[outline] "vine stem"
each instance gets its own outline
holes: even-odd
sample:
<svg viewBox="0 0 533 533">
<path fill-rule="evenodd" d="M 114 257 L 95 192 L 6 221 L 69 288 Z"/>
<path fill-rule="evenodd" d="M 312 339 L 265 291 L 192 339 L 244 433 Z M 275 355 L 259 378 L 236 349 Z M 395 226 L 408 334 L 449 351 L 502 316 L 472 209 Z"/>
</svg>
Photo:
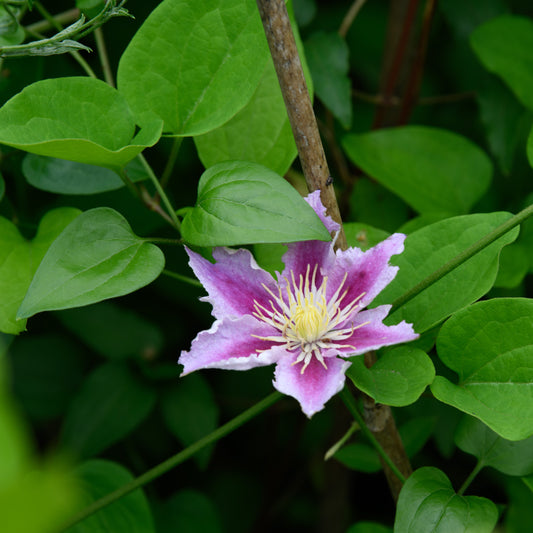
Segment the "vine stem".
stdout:
<svg viewBox="0 0 533 533">
<path fill-rule="evenodd" d="M 203 285 L 197 280 L 181 274 L 170 271 L 166 269 L 165 268 L 162 272 L 163 274 L 193 286 L 203 288 Z"/>
<path fill-rule="evenodd" d="M 185 461 L 206 446 L 217 441 L 235 430 L 264 411 L 275 403 L 282 397 L 281 393 L 275 391 L 265 398 L 211 433 L 175 455 L 116 490 L 97 500 L 85 508 L 64 524 L 58 533 L 62 533 L 74 525 L 131 492 L 141 487 L 159 477 Z"/>
<path fill-rule="evenodd" d="M 97 27 L 94 32 L 94 36 L 101 65 L 105 80 L 107 84 L 114 88 L 116 88 L 111 67 L 109 60 L 108 54 L 102 27 Z"/>
<path fill-rule="evenodd" d="M 515 227 L 523 222 L 533 214 L 533 204 L 532 204 L 515 215 L 476 242 L 435 271 L 401 296 L 392 302 L 391 314 L 404 304 L 411 300 L 431 285 L 438 281 L 447 274 L 462 264 L 503 235 Z"/>
</svg>

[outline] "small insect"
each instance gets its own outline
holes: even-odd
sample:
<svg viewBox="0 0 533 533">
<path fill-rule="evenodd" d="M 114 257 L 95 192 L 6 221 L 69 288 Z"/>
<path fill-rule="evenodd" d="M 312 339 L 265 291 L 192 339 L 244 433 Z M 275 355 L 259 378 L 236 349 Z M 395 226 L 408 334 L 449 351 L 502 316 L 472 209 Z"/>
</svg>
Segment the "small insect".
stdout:
<svg viewBox="0 0 533 533">
<path fill-rule="evenodd" d="M 330 175 L 329 175 L 326 181 L 326 186 L 328 186 L 332 184 L 333 182 L 333 177 Z"/>
</svg>

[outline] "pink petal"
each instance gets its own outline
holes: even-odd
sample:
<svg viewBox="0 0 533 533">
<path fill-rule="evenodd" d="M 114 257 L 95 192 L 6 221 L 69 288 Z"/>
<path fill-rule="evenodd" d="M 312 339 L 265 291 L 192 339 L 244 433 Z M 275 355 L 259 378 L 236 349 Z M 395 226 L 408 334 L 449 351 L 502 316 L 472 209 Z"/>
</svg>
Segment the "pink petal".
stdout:
<svg viewBox="0 0 533 533">
<path fill-rule="evenodd" d="M 274 387 L 281 392 L 297 399 L 301 406 L 303 412 L 309 417 L 323 408 L 326 402 L 343 388 L 345 380 L 345 372 L 351 364 L 338 358 L 332 357 L 326 360 L 327 370 L 314 356 L 302 375 L 301 373 L 302 363 L 292 366 L 295 357 L 281 357 L 276 364 Z"/>
<path fill-rule="evenodd" d="M 285 351 L 280 352 L 277 345 L 272 349 L 272 342 L 259 339 L 251 335 L 267 336 L 272 335 L 274 330 L 269 326 L 248 315 L 235 320 L 229 319 L 215 321 L 210 329 L 200 332 L 193 341 L 189 352 L 182 351 L 178 363 L 184 366 L 183 375 L 202 368 L 217 368 L 235 370 L 247 370 L 259 366 L 264 366 L 275 362 Z M 256 350 L 265 350 L 260 353 Z"/>
<path fill-rule="evenodd" d="M 344 251 L 337 250 L 336 255 L 336 261 L 327 273 L 328 277 L 328 297 L 336 291 L 347 272 L 347 278 L 341 292 L 348 291 L 343 300 L 343 304 L 347 304 L 364 293 L 363 297 L 359 300 L 360 304 L 359 308 L 365 308 L 394 278 L 399 268 L 395 266 L 390 266 L 389 261 L 392 256 L 402 252 L 405 235 L 396 233 L 374 247 L 364 252 L 356 248 L 350 248 Z"/>
<path fill-rule="evenodd" d="M 396 325 L 388 326 L 382 322 L 387 315 L 391 307 L 390 305 L 384 305 L 376 308 L 354 313 L 353 317 L 342 326 L 344 328 L 349 327 L 353 323 L 354 329 L 352 336 L 342 341 L 342 344 L 354 346 L 355 350 L 352 348 L 342 348 L 337 353 L 345 355 L 358 355 L 387 346 L 411 341 L 416 339 L 420 336 L 414 332 L 412 325 L 403 321 Z M 368 324 L 357 328 L 357 326 L 366 322 L 370 322 Z"/>
<path fill-rule="evenodd" d="M 271 275 L 259 267 L 249 250 L 243 249 L 235 250 L 227 248 L 214 248 L 213 256 L 217 262 L 214 264 L 205 259 L 200 255 L 186 248 L 190 259 L 189 264 L 209 295 L 201 300 L 211 303 L 213 307 L 213 315 L 217 318 L 221 319 L 225 317 L 239 317 L 243 315 L 250 314 L 254 311 L 254 299 L 266 307 L 270 299 L 262 284 L 266 286 L 276 294 L 277 287 Z"/>
<path fill-rule="evenodd" d="M 312 271 L 315 265 L 327 269 L 335 260 L 335 255 L 333 250 L 334 242 L 314 241 L 302 241 L 287 244 L 288 249 L 282 258 L 285 268 L 282 276 L 291 279 L 290 274 L 291 270 L 297 276 L 305 273 L 308 265 L 310 266 Z M 326 213 L 326 211 L 320 200 L 320 191 L 314 191 L 308 195 L 305 199 L 314 210 L 331 234 L 340 230 L 340 225 L 332 220 Z M 321 275 L 320 270 L 316 281 L 321 282 Z"/>
</svg>

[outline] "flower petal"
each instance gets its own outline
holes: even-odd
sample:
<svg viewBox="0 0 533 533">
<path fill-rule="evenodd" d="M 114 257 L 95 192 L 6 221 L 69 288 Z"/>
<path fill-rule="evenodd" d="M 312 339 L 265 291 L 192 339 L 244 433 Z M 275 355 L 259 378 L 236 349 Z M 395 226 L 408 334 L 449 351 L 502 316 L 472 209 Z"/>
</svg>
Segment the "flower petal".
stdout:
<svg viewBox="0 0 533 533">
<path fill-rule="evenodd" d="M 363 311 L 354 314 L 351 320 L 354 328 L 353 334 L 348 338 L 342 341 L 342 344 L 354 346 L 355 350 L 352 348 L 341 348 L 338 353 L 344 355 L 358 355 L 387 346 L 411 341 L 416 339 L 420 336 L 414 332 L 412 325 L 403 321 L 396 325 L 388 326 L 382 322 L 387 315 L 391 307 L 390 305 L 384 305 L 376 308 Z M 349 327 L 350 320 L 343 325 L 343 327 Z M 356 327 L 367 322 L 369 324 Z"/>
<path fill-rule="evenodd" d="M 281 392 L 295 398 L 300 404 L 303 412 L 309 417 L 323 408 L 325 403 L 343 388 L 345 380 L 345 373 L 351 363 L 335 357 L 327 358 L 327 370 L 314 356 L 302 375 L 301 370 L 303 364 L 291 365 L 295 358 L 281 357 L 276 365 L 274 387 Z"/>
<path fill-rule="evenodd" d="M 394 278 L 399 268 L 388 264 L 391 256 L 401 253 L 404 247 L 405 234 L 395 233 L 374 247 L 364 252 L 357 248 L 350 248 L 344 251 L 338 250 L 336 254 L 336 261 L 327 273 L 328 277 L 328 298 L 334 293 L 342 282 L 347 273 L 347 277 L 341 292 L 347 291 L 342 304 L 347 304 L 364 293 L 363 297 L 359 301 L 359 308 L 365 308 Z"/>
<path fill-rule="evenodd" d="M 260 322 L 251 316 L 247 315 L 235 320 L 228 319 L 215 321 L 210 329 L 200 332 L 193 341 L 189 352 L 182 351 L 178 363 L 184 366 L 183 375 L 202 368 L 216 368 L 236 370 L 247 370 L 259 366 L 264 366 L 275 362 L 285 351 L 276 350 L 277 345 L 272 349 L 273 342 L 259 339 L 251 335 L 266 336 L 272 335 L 274 330 L 269 326 Z M 258 350 L 264 350 L 259 353 Z"/>
<path fill-rule="evenodd" d="M 262 285 L 266 285 L 272 292 L 277 293 L 278 289 L 272 276 L 258 266 L 251 253 L 245 249 L 234 250 L 227 248 L 214 248 L 213 256 L 217 262 L 214 264 L 205 259 L 200 255 L 187 248 L 185 249 L 190 259 L 189 264 L 209 295 L 201 300 L 211 303 L 213 307 L 212 315 L 219 319 L 230 317 L 236 318 L 245 315 L 250 315 L 254 310 L 254 299 L 266 307 L 270 298 Z"/>
<path fill-rule="evenodd" d="M 282 277 L 286 277 L 290 281 L 291 277 L 290 274 L 291 270 L 296 276 L 305 274 L 308 264 L 312 270 L 316 264 L 317 265 L 327 270 L 331 264 L 335 261 L 335 255 L 333 250 L 334 242 L 326 242 L 325 241 L 304 241 L 286 244 L 288 249 L 282 258 L 285 268 Z M 317 190 L 309 194 L 305 199 L 314 210 L 331 234 L 340 230 L 340 225 L 332 220 L 326 213 L 326 210 L 321 202 L 320 195 L 320 191 Z M 321 282 L 320 268 L 319 270 L 317 281 Z"/>
</svg>

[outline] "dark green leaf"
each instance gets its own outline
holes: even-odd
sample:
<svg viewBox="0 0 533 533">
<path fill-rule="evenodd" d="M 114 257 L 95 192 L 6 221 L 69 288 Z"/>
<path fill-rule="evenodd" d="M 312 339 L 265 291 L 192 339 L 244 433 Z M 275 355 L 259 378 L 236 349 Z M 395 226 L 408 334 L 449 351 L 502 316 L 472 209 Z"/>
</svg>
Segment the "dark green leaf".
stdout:
<svg viewBox="0 0 533 533">
<path fill-rule="evenodd" d="M 533 473 L 533 436 L 517 442 L 507 440 L 499 436 L 479 420 L 469 416 L 464 416 L 456 429 L 455 442 L 460 449 L 475 456 L 483 466 L 490 466 L 508 475 L 523 476 Z"/>
<path fill-rule="evenodd" d="M 466 138 L 445 130 L 420 126 L 405 126 L 396 128 L 378 130 L 369 133 L 348 135 L 343 140 L 343 145 L 350 159 L 372 177 L 399 196 L 420 213 L 442 212 L 457 214 L 467 213 L 487 189 L 491 180 L 492 170 L 491 161 L 483 151 Z"/>
<path fill-rule="evenodd" d="M 111 209 L 102 207 L 86 211 L 70 224 L 53 243 L 50 247 L 39 267 L 18 312 L 18 318 L 26 318 L 42 311 L 63 309 L 82 306 L 130 293 L 152 282 L 160 273 L 164 266 L 164 257 L 160 249 L 138 237 L 133 233 L 127 221 L 117 212 Z"/>
<path fill-rule="evenodd" d="M 517 287 L 522 282 L 529 270 L 530 262 L 527 248 L 519 242 L 514 242 L 508 246 L 504 247 L 500 255 L 498 275 L 494 283 L 494 287 L 511 288 Z"/>
<path fill-rule="evenodd" d="M 345 232 L 347 242 L 350 247 L 357 247 L 363 250 L 366 250 L 376 245 L 387 238 L 390 234 L 387 232 L 369 225 L 368 224 L 347 222 L 342 225 Z"/>
<path fill-rule="evenodd" d="M 278 175 L 261 165 L 247 162 L 224 162 L 216 165 L 207 170 L 201 177 L 198 188 L 198 198 L 196 206 L 186 214 L 182 226 L 182 237 L 192 245 L 203 246 L 217 246 L 256 243 L 280 243 L 307 240 L 331 240 L 330 235 L 318 217 L 297 191 Z"/>
<path fill-rule="evenodd" d="M 497 521 L 498 515 L 496 506 L 489 499 L 472 496 L 460 496 L 456 494 L 445 474 L 436 468 L 425 467 L 417 470 L 408 478 L 400 493 L 394 529 L 394 533 L 422 532 L 427 533 L 491 533 Z"/>
<path fill-rule="evenodd" d="M 392 533 L 392 529 L 376 522 L 369 522 L 363 521 L 365 522 L 359 522 L 353 525 L 348 529 L 346 533 Z"/>
<path fill-rule="evenodd" d="M 200 0 L 193 2 L 181 0 L 164 0 L 151 14 L 131 41 L 121 58 L 118 71 L 118 88 L 127 99 L 140 125 L 158 118 L 164 120 L 164 130 L 182 136 L 201 134 L 216 128 L 229 120 L 249 101 L 257 86 L 268 57 L 268 51 L 259 14 L 254 0 Z"/>
<path fill-rule="evenodd" d="M 5 183 L 1 174 L 0 175 L 0 201 L 1 201 L 5 193 Z"/>
<path fill-rule="evenodd" d="M 345 446 L 335 453 L 334 457 L 347 467 L 354 470 L 362 472 L 371 473 L 378 472 L 381 468 L 381 464 L 375 450 L 367 444 L 359 443 L 353 443 Z"/>
<path fill-rule="evenodd" d="M 95 513 L 76 525 L 68 529 L 68 533 L 155 533 L 155 528 L 147 499 L 141 489 L 137 489 Z M 82 463 L 75 471 L 82 488 L 83 505 L 80 505 L 80 510 L 133 480 L 131 473 L 122 466 L 114 462 L 103 460 L 92 460 Z"/>
<path fill-rule="evenodd" d="M 142 422 L 151 410 L 156 399 L 155 391 L 139 380 L 125 364 L 107 363 L 97 368 L 87 379 L 71 404 L 64 423 L 61 440 L 64 446 L 82 457 L 88 457 L 99 453 L 123 438 Z"/>
<path fill-rule="evenodd" d="M 531 401 L 533 382 L 533 301 L 526 299 L 501 298 L 477 303 L 456 313 L 441 329 L 437 342 L 438 354 L 443 363 L 459 375 L 459 381 L 457 385 L 440 376 L 436 377 L 430 389 L 438 399 L 480 419 L 505 439 L 516 440 L 525 439 L 533 434 L 533 405 Z"/>
</svg>

